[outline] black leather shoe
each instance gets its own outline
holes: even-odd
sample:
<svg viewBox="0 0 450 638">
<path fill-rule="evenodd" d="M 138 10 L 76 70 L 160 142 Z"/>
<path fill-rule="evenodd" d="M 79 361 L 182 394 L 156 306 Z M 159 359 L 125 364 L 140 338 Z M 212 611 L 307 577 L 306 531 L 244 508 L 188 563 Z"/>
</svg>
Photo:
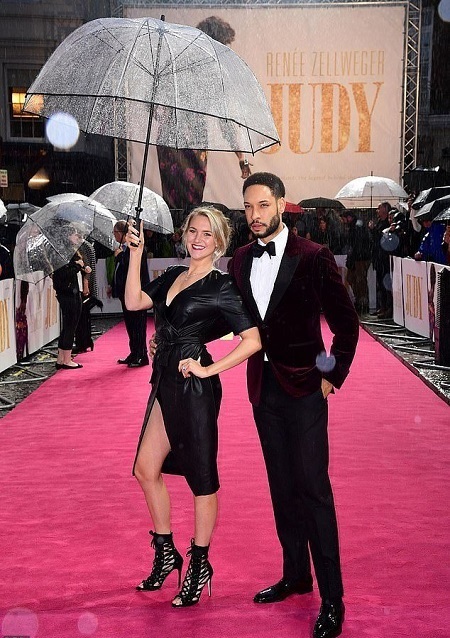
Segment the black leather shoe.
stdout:
<svg viewBox="0 0 450 638">
<path fill-rule="evenodd" d="M 256 594 L 253 600 L 257 603 L 271 603 L 281 601 L 293 594 L 304 594 L 313 592 L 312 579 L 301 582 L 294 582 L 284 578 L 282 578 L 279 582 L 274 585 L 262 590 Z"/>
<path fill-rule="evenodd" d="M 128 367 L 130 368 L 134 368 L 141 367 L 149 365 L 149 361 L 148 357 L 144 357 L 136 360 L 132 360 L 128 363 Z"/>
<path fill-rule="evenodd" d="M 344 619 L 345 609 L 343 602 L 341 601 L 334 603 L 323 601 L 320 610 L 317 620 L 314 627 L 313 636 L 315 638 L 335 638 L 341 634 Z"/>
<path fill-rule="evenodd" d="M 131 355 L 129 355 L 125 358 L 122 358 L 117 360 L 117 363 L 120 364 L 128 365 L 132 360 Z"/>
</svg>

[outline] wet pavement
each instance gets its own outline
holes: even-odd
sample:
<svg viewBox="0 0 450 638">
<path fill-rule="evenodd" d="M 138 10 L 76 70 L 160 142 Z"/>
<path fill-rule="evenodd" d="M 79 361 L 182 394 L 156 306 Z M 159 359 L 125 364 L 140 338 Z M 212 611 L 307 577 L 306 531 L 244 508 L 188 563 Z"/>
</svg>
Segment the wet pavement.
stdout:
<svg viewBox="0 0 450 638">
<path fill-rule="evenodd" d="M 393 320 L 381 320 L 371 316 L 364 316 L 361 320 L 362 327 L 384 346 L 388 349 L 441 398 L 450 405 L 450 367 L 438 365 L 436 361 L 434 344 L 430 339 L 419 336 L 394 323 Z"/>
<path fill-rule="evenodd" d="M 430 340 L 416 335 L 397 325 L 391 320 L 382 320 L 369 316 L 364 316 L 361 321 L 363 328 L 368 332 L 378 341 L 387 348 L 440 397 L 450 405 L 450 367 L 437 366 L 435 362 L 434 345 Z M 57 339 L 18 364 L 0 374 L 0 419 L 37 388 L 44 381 L 56 372 L 55 365 L 57 349 Z M 122 320 L 121 315 L 93 316 L 93 336 L 94 340 L 109 330 Z"/>
</svg>

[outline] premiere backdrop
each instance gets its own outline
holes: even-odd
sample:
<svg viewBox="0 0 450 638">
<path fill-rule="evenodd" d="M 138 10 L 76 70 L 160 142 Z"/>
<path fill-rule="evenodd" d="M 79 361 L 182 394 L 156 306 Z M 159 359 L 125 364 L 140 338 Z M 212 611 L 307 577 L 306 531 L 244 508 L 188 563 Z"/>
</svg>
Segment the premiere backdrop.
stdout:
<svg viewBox="0 0 450 638">
<path fill-rule="evenodd" d="M 280 175 L 286 183 L 288 200 L 294 202 L 313 196 L 333 197 L 345 183 L 356 177 L 373 174 L 400 181 L 401 149 L 406 3 L 391 5 L 373 3 L 366 5 L 326 5 L 282 7 L 267 6 L 188 8 L 170 6 L 139 9 L 126 8 L 126 17 L 159 17 L 164 14 L 167 22 L 196 26 L 203 18 L 214 15 L 226 20 L 237 33 L 231 46 L 246 62 L 259 80 L 267 96 L 282 143 L 250 157 L 253 171 L 266 170 Z M 237 158 L 233 153 L 209 152 L 204 200 L 224 203 L 231 208 L 242 208 L 240 171 Z M 161 192 L 156 150 L 152 147 L 145 184 L 157 192 Z M 139 182 L 144 145 L 134 143 L 130 147 L 131 181 Z"/>
</svg>

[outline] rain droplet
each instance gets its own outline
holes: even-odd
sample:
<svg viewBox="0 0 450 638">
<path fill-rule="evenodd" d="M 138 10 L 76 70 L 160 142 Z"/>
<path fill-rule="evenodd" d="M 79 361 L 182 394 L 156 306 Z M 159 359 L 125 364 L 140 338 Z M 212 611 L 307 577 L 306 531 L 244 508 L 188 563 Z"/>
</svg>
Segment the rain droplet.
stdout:
<svg viewBox="0 0 450 638">
<path fill-rule="evenodd" d="M 388 272 L 383 279 L 383 284 L 386 290 L 388 291 L 392 291 L 392 280 L 390 275 Z"/>
<path fill-rule="evenodd" d="M 422 421 L 422 420 L 421 416 L 417 415 L 414 417 L 414 421 L 416 424 L 420 424 Z"/>
<path fill-rule="evenodd" d="M 98 624 L 98 620 L 96 615 L 90 612 L 86 612 L 81 614 L 78 620 L 78 629 L 81 634 L 86 635 L 91 635 L 97 630 Z"/>
<path fill-rule="evenodd" d="M 327 353 L 325 351 L 321 353 L 316 357 L 316 365 L 318 369 L 322 372 L 329 372 L 333 370 L 336 364 L 335 358 L 333 355 L 327 356 Z"/>
<path fill-rule="evenodd" d="M 66 113 L 59 112 L 50 117 L 46 124 L 46 134 L 49 141 L 55 147 L 63 149 L 69 149 L 75 145 L 79 136 L 79 127 L 77 122 L 74 117 Z"/>
<path fill-rule="evenodd" d="M 446 22 L 450 22 L 450 0 L 441 0 L 438 6 L 438 14 L 442 21 Z"/>
<path fill-rule="evenodd" d="M 2 623 L 2 636 L 26 636 L 30 638 L 34 638 L 36 636 L 38 629 L 38 619 L 36 614 L 30 610 L 25 608 L 16 608 L 8 611 L 4 617 Z"/>
<path fill-rule="evenodd" d="M 399 236 L 394 233 L 384 233 L 380 241 L 380 244 L 383 249 L 388 252 L 392 252 L 398 248 L 399 244 Z"/>
</svg>

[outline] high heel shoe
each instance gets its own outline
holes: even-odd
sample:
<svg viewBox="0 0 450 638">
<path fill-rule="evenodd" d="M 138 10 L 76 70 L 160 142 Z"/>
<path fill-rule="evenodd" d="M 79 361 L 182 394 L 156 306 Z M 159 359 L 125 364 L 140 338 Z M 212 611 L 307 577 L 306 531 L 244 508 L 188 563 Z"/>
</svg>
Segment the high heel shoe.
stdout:
<svg viewBox="0 0 450 638">
<path fill-rule="evenodd" d="M 183 558 L 174 546 L 172 533 L 168 534 L 160 534 L 150 531 L 150 535 L 152 536 L 151 547 L 155 549 L 155 556 L 152 569 L 150 575 L 135 588 L 140 591 L 152 591 L 160 589 L 164 581 L 173 570 L 178 570 L 178 587 L 180 587 L 181 579 L 181 573 L 183 562 Z"/>
<path fill-rule="evenodd" d="M 198 546 L 194 544 L 194 539 L 192 539 L 190 548 L 187 553 L 187 556 L 191 556 L 189 566 L 185 576 L 181 590 L 177 596 L 172 600 L 172 607 L 186 607 L 194 605 L 198 603 L 204 586 L 208 584 L 208 594 L 211 596 L 213 569 L 208 560 L 208 556 L 209 546 Z"/>
</svg>

